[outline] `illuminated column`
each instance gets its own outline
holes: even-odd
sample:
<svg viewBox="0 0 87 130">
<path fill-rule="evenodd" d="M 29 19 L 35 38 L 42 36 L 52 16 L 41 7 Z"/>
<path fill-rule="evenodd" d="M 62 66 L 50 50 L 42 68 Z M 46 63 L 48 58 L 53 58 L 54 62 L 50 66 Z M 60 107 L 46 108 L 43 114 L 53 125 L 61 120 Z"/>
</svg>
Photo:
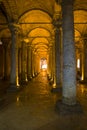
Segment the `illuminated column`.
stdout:
<svg viewBox="0 0 87 130">
<path fill-rule="evenodd" d="M 32 50 L 32 77 L 34 77 L 34 54 Z"/>
<path fill-rule="evenodd" d="M 39 58 L 37 54 L 35 54 L 35 74 L 37 75 L 39 72 L 40 62 Z"/>
<path fill-rule="evenodd" d="M 31 61 L 32 63 L 31 58 L 31 46 L 28 46 L 27 51 L 28 55 L 27 53 L 27 67 L 28 79 L 29 81 L 32 77 L 31 70 L 32 66 L 31 68 Z"/>
<path fill-rule="evenodd" d="M 36 53 L 34 51 L 34 76 L 36 76 Z"/>
<path fill-rule="evenodd" d="M 16 49 L 17 35 L 17 29 L 14 25 L 10 25 L 10 27 L 12 38 L 11 51 L 11 66 L 10 79 L 10 87 L 8 91 L 16 91 L 17 90 L 16 83 Z"/>
<path fill-rule="evenodd" d="M 27 44 L 25 44 L 25 81 L 27 82 L 28 81 L 28 77 L 27 68 L 27 55 L 28 57 L 27 50 Z"/>
<path fill-rule="evenodd" d="M 37 54 L 37 71 L 39 74 L 40 70 L 40 58 Z"/>
<path fill-rule="evenodd" d="M 56 64 L 56 87 L 60 87 L 61 85 L 61 73 L 62 75 L 61 68 L 61 31 L 60 26 L 59 28 L 57 24 L 55 31 L 55 50 Z"/>
<path fill-rule="evenodd" d="M 34 71 L 36 77 L 37 74 L 37 56 L 35 52 L 34 55 L 34 63 L 35 61 L 34 67 Z"/>
<path fill-rule="evenodd" d="M 63 24 L 62 28 L 63 30 L 63 91 L 62 95 L 63 93 L 62 101 L 63 103 L 68 105 L 72 105 L 76 104 L 76 67 L 75 52 L 74 37 L 74 26 L 73 11 L 73 0 L 63 0 L 62 3 L 62 8 Z"/>
<path fill-rule="evenodd" d="M 19 50 L 18 45 L 18 41 L 16 44 L 16 86 L 19 87 L 20 86 L 19 83 L 19 64 L 18 60 L 20 59 L 18 57 L 19 53 L 18 55 Z M 17 40 L 18 40 L 18 39 L 17 38 Z"/>
<path fill-rule="evenodd" d="M 85 62 L 84 67 L 84 79 L 86 83 L 87 81 L 87 39 L 85 42 L 84 55 L 85 53 L 84 64 Z"/>
<path fill-rule="evenodd" d="M 55 41 L 53 44 L 53 57 L 52 55 L 53 61 L 52 59 L 53 64 L 52 68 L 53 70 L 53 88 L 57 87 L 56 86 L 56 65 L 55 61 L 56 63 L 55 54 Z"/>
<path fill-rule="evenodd" d="M 80 58 L 82 57 L 80 57 L 81 51 L 80 49 L 76 48 L 76 60 L 77 68 L 77 72 L 80 71 L 80 70 L 81 65 L 80 67 L 81 60 Z"/>
<path fill-rule="evenodd" d="M 47 74 L 49 77 L 49 54 L 47 54 Z"/>
<path fill-rule="evenodd" d="M 48 61 L 48 78 L 52 77 L 51 76 L 51 72 L 49 71 L 51 71 L 50 66 L 50 52 L 49 50 Z"/>
<path fill-rule="evenodd" d="M 21 60 L 22 62 L 21 55 L 21 48 L 18 48 L 18 71 L 19 79 L 19 83 L 21 80 Z"/>
<path fill-rule="evenodd" d="M 52 73 L 53 75 L 52 71 L 53 73 L 52 68 L 52 47 L 50 47 L 49 58 L 49 64 L 48 62 L 49 66 L 48 64 L 49 68 L 49 79 L 51 79 L 53 81 Z"/>
<path fill-rule="evenodd" d="M 26 81 L 26 61 L 27 63 L 26 58 L 26 44 L 23 40 L 22 43 L 22 47 L 21 60 L 21 83 L 25 83 Z"/>
<path fill-rule="evenodd" d="M 34 53 L 32 49 L 32 57 L 31 55 L 32 61 L 31 59 L 32 63 L 32 67 L 31 65 L 32 73 L 32 77 L 36 76 L 34 74 Z"/>
<path fill-rule="evenodd" d="M 35 77 L 37 74 L 37 56 L 35 52 Z"/>
<path fill-rule="evenodd" d="M 80 51 L 80 67 L 81 79 L 82 81 L 82 51 Z"/>
<path fill-rule="evenodd" d="M 22 40 L 21 45 L 21 82 L 22 84 L 24 80 L 25 81 L 24 68 L 24 42 Z"/>
<path fill-rule="evenodd" d="M 82 53 L 81 58 L 81 63 L 82 75 L 82 80 L 81 78 L 82 82 L 84 79 L 84 75 L 85 71 L 84 73 L 85 69 L 84 71 L 85 65 L 85 45 L 83 41 L 82 45 L 83 45 L 82 51 L 81 55 Z"/>
</svg>

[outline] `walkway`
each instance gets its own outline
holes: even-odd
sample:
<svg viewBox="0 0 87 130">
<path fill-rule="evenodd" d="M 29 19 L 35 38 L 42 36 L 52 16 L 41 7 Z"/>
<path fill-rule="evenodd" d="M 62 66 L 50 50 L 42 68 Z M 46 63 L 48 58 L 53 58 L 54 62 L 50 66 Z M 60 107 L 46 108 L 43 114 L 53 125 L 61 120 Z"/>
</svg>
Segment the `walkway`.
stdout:
<svg viewBox="0 0 87 130">
<path fill-rule="evenodd" d="M 83 108 L 83 114 L 69 115 L 59 115 L 55 110 L 55 105 L 57 100 L 61 98 L 61 93 L 51 93 L 51 87 L 48 82 L 45 71 L 43 71 L 20 91 L 21 92 L 15 93 L 7 93 L 7 95 L 5 97 L 5 102 L 4 106 L 0 109 L 0 130 L 87 130 L 87 86 L 83 85 L 78 85 L 77 87 L 77 91 L 78 101 L 79 99 Z"/>
</svg>

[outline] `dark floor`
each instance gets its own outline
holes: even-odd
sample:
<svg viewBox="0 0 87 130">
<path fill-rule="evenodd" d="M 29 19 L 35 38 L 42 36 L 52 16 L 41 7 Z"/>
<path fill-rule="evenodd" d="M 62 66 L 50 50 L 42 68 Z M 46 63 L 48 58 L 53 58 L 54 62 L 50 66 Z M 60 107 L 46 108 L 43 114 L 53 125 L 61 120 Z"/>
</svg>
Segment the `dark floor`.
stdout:
<svg viewBox="0 0 87 130">
<path fill-rule="evenodd" d="M 11 92 L 5 94 L 3 100 L 4 103 L 0 105 L 0 130 L 87 130 L 87 86 L 85 85 L 78 84 L 77 87 L 77 100 L 80 101 L 81 105 L 83 109 L 83 113 L 75 114 L 64 115 L 58 114 L 55 110 L 55 105 L 57 100 L 60 99 L 61 99 L 61 92 L 56 93 L 52 93 L 51 91 L 51 87 L 47 79 L 46 72 L 44 71 L 40 74 L 30 82 L 19 92 L 15 93 L 11 93 Z M 6 87 L 5 81 L 3 87 Z"/>
</svg>

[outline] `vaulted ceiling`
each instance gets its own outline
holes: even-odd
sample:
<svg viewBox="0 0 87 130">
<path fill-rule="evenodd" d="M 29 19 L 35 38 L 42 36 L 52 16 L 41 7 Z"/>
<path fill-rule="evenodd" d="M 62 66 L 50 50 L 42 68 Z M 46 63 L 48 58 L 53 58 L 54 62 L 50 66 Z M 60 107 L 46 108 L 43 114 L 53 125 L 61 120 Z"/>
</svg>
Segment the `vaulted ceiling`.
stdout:
<svg viewBox="0 0 87 130">
<path fill-rule="evenodd" d="M 24 41 L 30 45 L 32 45 L 32 48 L 42 56 L 46 56 L 50 46 L 52 45 L 54 32 L 53 31 L 53 26 L 52 21 L 56 11 L 62 12 L 61 11 L 61 6 L 56 4 L 55 0 L 0 0 L 0 38 L 7 38 L 11 37 L 11 34 L 9 28 L 8 28 L 10 23 L 14 23 L 18 25 L 16 26 L 19 26 L 20 33 Z M 74 14 L 74 19 L 75 35 L 75 39 L 76 43 L 78 43 L 82 37 L 87 38 L 87 0 L 74 0 L 74 6 L 73 10 Z M 79 47 L 81 46 L 79 43 Z M 78 47 L 78 44 L 77 45 Z"/>
</svg>

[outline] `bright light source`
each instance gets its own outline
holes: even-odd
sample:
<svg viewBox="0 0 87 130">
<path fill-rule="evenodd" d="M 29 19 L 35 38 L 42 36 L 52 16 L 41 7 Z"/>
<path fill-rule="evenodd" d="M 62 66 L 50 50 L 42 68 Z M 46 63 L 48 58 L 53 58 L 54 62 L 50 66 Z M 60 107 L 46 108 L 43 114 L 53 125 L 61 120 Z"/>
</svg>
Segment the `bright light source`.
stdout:
<svg viewBox="0 0 87 130">
<path fill-rule="evenodd" d="M 2 45 L 2 41 L 0 39 L 0 45 Z"/>
<path fill-rule="evenodd" d="M 80 66 L 80 59 L 77 59 L 77 67 L 79 70 Z"/>
<path fill-rule="evenodd" d="M 42 69 L 47 69 L 47 64 L 43 64 L 45 65 L 42 65 Z"/>
<path fill-rule="evenodd" d="M 17 75 L 16 81 L 17 89 L 20 85 L 19 84 L 19 80 Z"/>
<path fill-rule="evenodd" d="M 47 69 L 47 62 L 46 58 L 42 58 L 40 62 L 40 68 L 43 69 Z"/>
</svg>

